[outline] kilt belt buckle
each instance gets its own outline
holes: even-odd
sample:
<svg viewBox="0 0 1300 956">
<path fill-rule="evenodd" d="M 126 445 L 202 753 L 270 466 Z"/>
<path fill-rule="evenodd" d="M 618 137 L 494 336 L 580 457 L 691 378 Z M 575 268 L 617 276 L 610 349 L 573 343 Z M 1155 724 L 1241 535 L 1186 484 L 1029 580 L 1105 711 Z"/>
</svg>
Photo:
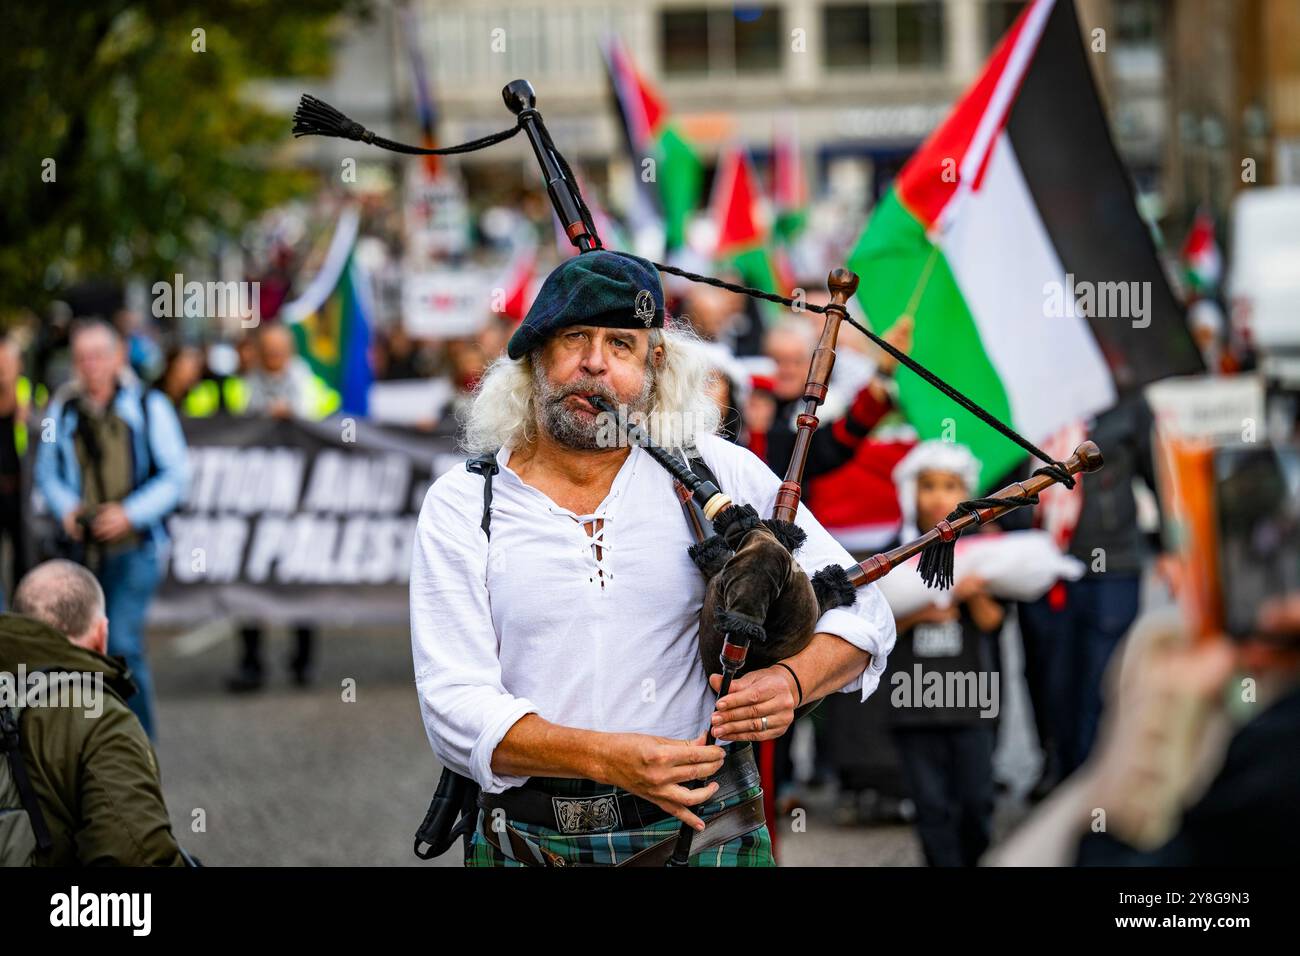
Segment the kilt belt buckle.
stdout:
<svg viewBox="0 0 1300 956">
<path fill-rule="evenodd" d="M 622 821 L 616 795 L 607 794 L 583 798 L 552 796 L 552 804 L 559 833 L 569 835 L 620 830 Z"/>
</svg>

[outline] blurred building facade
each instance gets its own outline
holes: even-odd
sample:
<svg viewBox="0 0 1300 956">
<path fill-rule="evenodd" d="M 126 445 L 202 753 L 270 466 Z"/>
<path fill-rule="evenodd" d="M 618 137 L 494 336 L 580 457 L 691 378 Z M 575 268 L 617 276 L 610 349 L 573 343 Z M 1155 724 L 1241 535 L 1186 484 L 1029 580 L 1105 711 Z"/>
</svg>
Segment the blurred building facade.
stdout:
<svg viewBox="0 0 1300 956">
<path fill-rule="evenodd" d="M 1300 5 L 1292 0 L 1181 0 L 1175 6 L 1171 31 L 1170 115 L 1176 125 L 1167 145 L 1167 189 L 1170 196 L 1188 208 L 1202 201 L 1221 214 L 1238 192 L 1253 185 L 1300 185 Z"/>
<path fill-rule="evenodd" d="M 814 192 L 856 209 L 869 204 L 975 75 L 997 40 L 1025 6 L 1024 0 L 773 0 L 745 6 L 711 0 L 650 0 L 633 4 L 598 0 L 412 0 L 410 19 L 388 5 L 347 33 L 335 75 L 312 90 L 367 125 L 419 138 L 409 46 L 414 42 L 424 57 L 441 143 L 460 142 L 500 129 L 512 121 L 499 96 L 504 83 L 521 76 L 532 81 L 554 137 L 616 207 L 625 204 L 631 180 L 602 62 L 601 41 L 611 33 L 621 40 L 710 168 L 724 143 L 743 141 L 763 166 L 779 123 L 795 123 Z M 1300 4 L 1292 0 L 1076 0 L 1082 32 L 1116 138 L 1148 217 L 1180 231 L 1198 203 L 1208 203 L 1221 216 L 1243 183 L 1241 161 L 1252 158 L 1256 183 L 1300 183 Z M 522 143 L 459 158 L 474 201 L 501 201 L 536 185 L 534 161 Z M 342 141 L 311 140 L 299 147 L 324 165 L 355 157 L 364 182 L 397 185 L 398 158 Z M 270 85 L 268 94 L 288 111 L 300 89 Z"/>
</svg>

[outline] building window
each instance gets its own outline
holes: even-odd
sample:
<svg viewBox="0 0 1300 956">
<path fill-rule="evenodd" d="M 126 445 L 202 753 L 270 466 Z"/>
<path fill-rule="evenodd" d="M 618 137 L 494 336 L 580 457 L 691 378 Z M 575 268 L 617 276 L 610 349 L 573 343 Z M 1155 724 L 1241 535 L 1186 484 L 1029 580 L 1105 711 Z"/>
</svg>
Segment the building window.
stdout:
<svg viewBox="0 0 1300 956">
<path fill-rule="evenodd" d="M 770 72 L 781 69 L 783 45 L 779 9 L 772 7 L 735 7 L 732 22 L 734 30 L 735 64 L 737 72 Z M 726 11 L 720 11 L 726 20 Z"/>
<path fill-rule="evenodd" d="M 1009 30 L 1026 5 L 1025 0 L 991 0 L 987 4 L 985 12 L 985 49 L 991 51 Z"/>
<path fill-rule="evenodd" d="M 907 0 L 900 2 L 829 4 L 823 8 L 822 25 L 825 65 L 830 70 L 900 69 L 937 69 L 942 67 L 944 59 L 944 21 L 942 0 Z"/>
<path fill-rule="evenodd" d="M 896 61 L 899 66 L 910 67 L 940 67 L 943 61 L 943 4 L 935 2 L 896 4 Z"/>
<path fill-rule="evenodd" d="M 704 10 L 676 10 L 663 13 L 661 20 L 661 63 L 666 74 L 707 73 L 709 66 L 709 12 Z"/>
<path fill-rule="evenodd" d="M 1117 41 L 1123 44 L 1153 46 L 1158 45 L 1160 37 L 1160 10 L 1158 5 L 1150 0 L 1138 0 L 1138 2 L 1131 2 L 1115 5 L 1115 27 Z"/>
<path fill-rule="evenodd" d="M 873 47 L 872 6 L 865 4 L 857 4 L 850 6 L 826 6 L 823 12 L 823 35 L 825 39 L 825 64 L 827 68 L 863 69 L 872 66 Z"/>
<path fill-rule="evenodd" d="M 663 11 L 660 16 L 660 61 L 666 75 L 690 75 L 775 72 L 782 68 L 783 35 L 780 9 L 776 7 L 737 6 L 722 8 L 676 8 Z"/>
</svg>

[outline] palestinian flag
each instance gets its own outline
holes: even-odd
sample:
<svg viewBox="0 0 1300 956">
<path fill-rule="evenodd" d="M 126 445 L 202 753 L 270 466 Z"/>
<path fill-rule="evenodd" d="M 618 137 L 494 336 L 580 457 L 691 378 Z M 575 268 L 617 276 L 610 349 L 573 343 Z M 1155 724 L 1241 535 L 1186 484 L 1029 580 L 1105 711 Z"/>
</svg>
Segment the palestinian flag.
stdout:
<svg viewBox="0 0 1300 956">
<path fill-rule="evenodd" d="M 1217 290 L 1222 274 L 1222 259 L 1215 235 L 1214 221 L 1204 208 L 1198 211 L 1181 252 L 1188 287 L 1198 297 L 1210 296 Z"/>
<path fill-rule="evenodd" d="M 672 249 L 683 246 L 687 219 L 698 208 L 703 180 L 703 167 L 695 152 L 672 120 L 662 99 L 637 71 L 623 44 L 617 38 L 611 37 L 604 42 L 605 61 L 617 111 L 639 183 L 653 195 L 664 220 L 667 248 Z M 644 163 L 646 159 L 654 159 L 653 179 L 647 183 Z"/>
<path fill-rule="evenodd" d="M 906 313 L 915 318 L 913 357 L 1033 442 L 1041 442 L 1064 425 L 1105 410 L 1123 393 L 1169 375 L 1201 371 L 1201 360 L 1156 255 L 1150 232 L 1137 212 L 1131 184 L 1113 145 L 1092 79 L 1073 4 L 1067 0 L 1034 0 L 1013 23 L 976 80 L 937 129 L 909 161 L 879 204 L 848 261 L 863 281 L 857 295 L 875 332 L 881 332 Z M 966 444 L 982 462 L 981 492 L 1018 464 L 1025 452 L 902 367 L 898 379 L 902 408 L 922 438 L 942 438 Z"/>
<path fill-rule="evenodd" d="M 299 354 L 322 381 L 339 396 L 341 409 L 345 414 L 368 415 L 368 393 L 372 378 L 369 360 L 371 302 L 369 280 L 354 255 L 360 216 L 355 206 L 348 206 L 340 216 L 322 266 L 299 297 L 282 308 L 281 319 L 292 328 Z"/>
<path fill-rule="evenodd" d="M 711 203 L 711 214 L 716 232 L 715 261 L 735 267 L 746 284 L 773 293 L 781 291 L 769 247 L 771 234 L 770 217 L 747 151 L 738 145 L 725 150 L 719 160 Z"/>
</svg>

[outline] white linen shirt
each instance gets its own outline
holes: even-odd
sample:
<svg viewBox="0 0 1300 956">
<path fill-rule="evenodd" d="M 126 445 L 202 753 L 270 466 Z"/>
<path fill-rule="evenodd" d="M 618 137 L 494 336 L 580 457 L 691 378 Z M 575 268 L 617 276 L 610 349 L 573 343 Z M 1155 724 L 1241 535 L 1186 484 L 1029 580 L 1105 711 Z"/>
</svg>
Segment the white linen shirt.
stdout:
<svg viewBox="0 0 1300 956">
<path fill-rule="evenodd" d="M 417 524 L 410 580 L 412 654 L 422 717 L 432 749 L 441 762 L 493 793 L 523 784 L 529 778 L 497 774 L 490 768 L 493 751 L 512 725 L 529 712 L 561 725 L 606 732 L 632 732 L 682 739 L 696 738 L 708 725 L 716 701 L 698 657 L 697 634 L 706 581 L 686 554 L 693 538 L 666 470 L 634 445 L 594 515 L 577 515 L 524 482 L 508 467 L 510 448 L 498 451 L 489 540 L 481 528 L 484 477 L 458 466 L 439 477 L 427 493 Z M 854 606 L 826 611 L 815 630 L 834 634 L 872 655 L 867 670 L 840 690 L 861 690 L 863 700 L 876 689 L 895 639 L 894 616 L 875 584 L 859 589 Z M 716 435 L 699 436 L 697 450 L 734 502 L 752 504 L 761 516 L 771 515 L 780 481 L 758 457 Z M 795 521 L 808 535 L 795 557 L 810 574 L 831 563 L 851 566 L 852 558 L 801 504 Z M 599 517 L 605 524 L 593 539 L 584 526 Z M 604 549 L 598 562 L 594 544 Z"/>
</svg>

